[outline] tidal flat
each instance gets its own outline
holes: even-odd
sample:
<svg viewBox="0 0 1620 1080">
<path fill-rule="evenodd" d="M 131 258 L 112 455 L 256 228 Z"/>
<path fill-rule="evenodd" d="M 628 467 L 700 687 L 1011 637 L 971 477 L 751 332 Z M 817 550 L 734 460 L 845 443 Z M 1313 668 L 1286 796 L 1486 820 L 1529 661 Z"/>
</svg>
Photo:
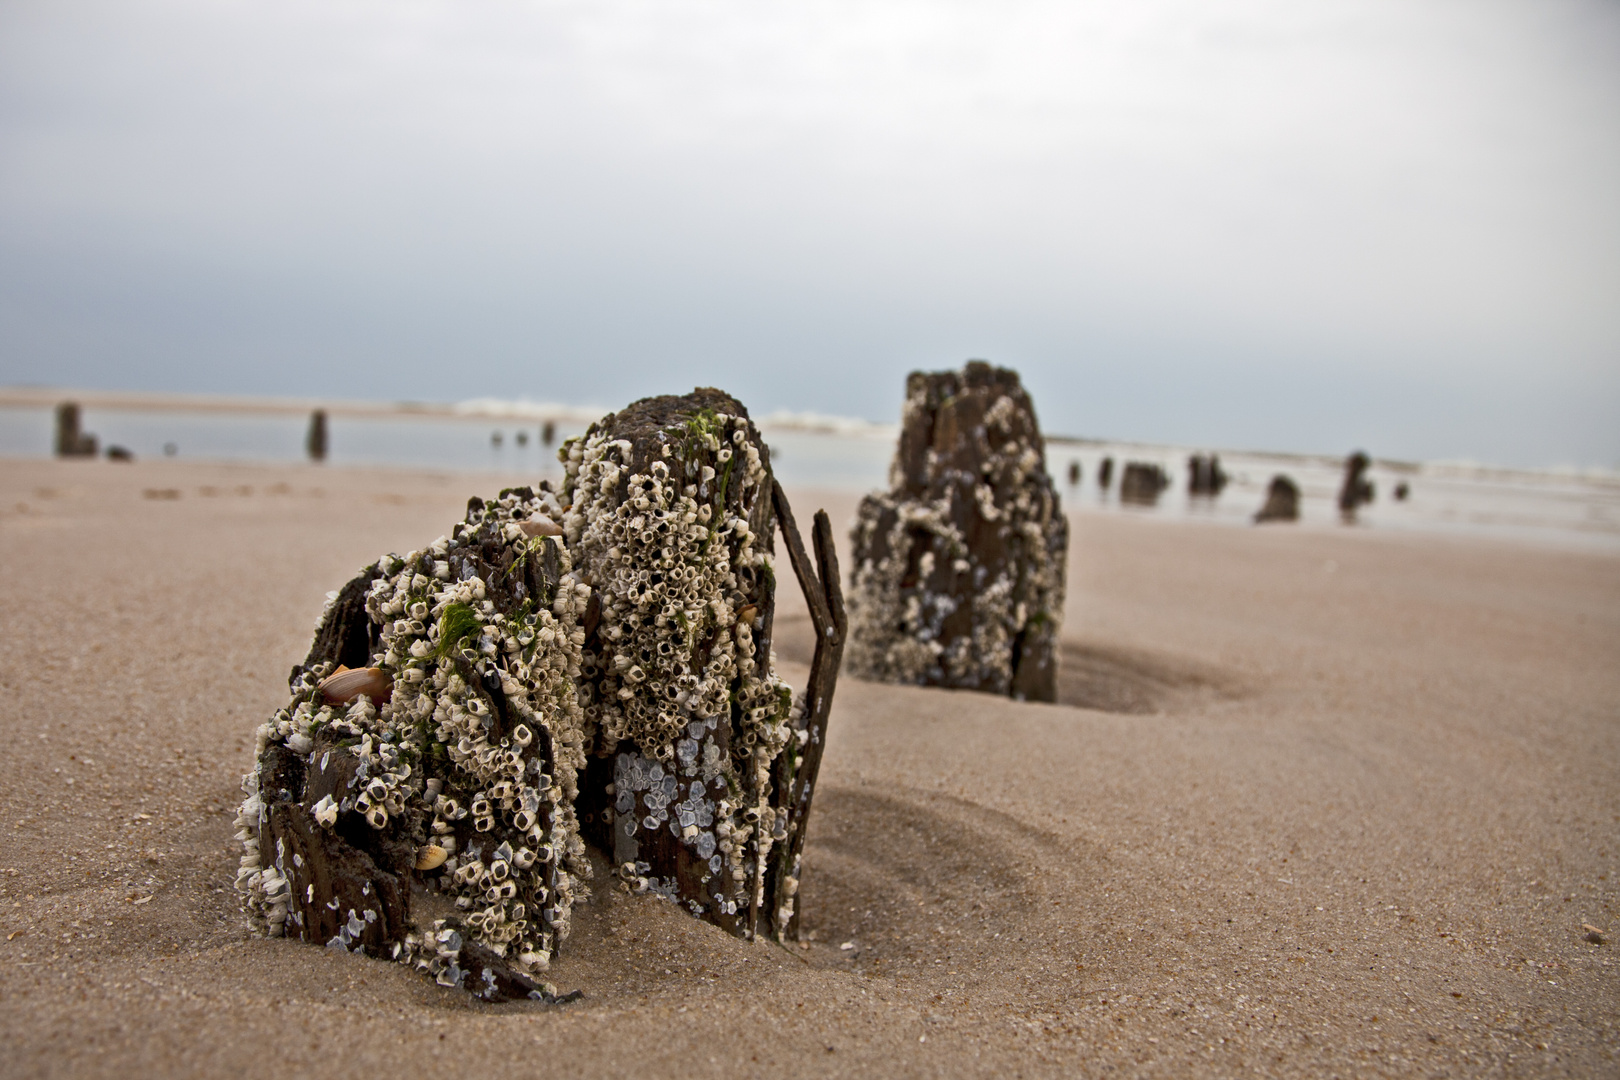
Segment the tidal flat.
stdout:
<svg viewBox="0 0 1620 1080">
<path fill-rule="evenodd" d="M 1226 528 L 1121 515 L 1073 514 L 1058 705 L 1026 704 L 981 694 L 840 680 L 804 859 L 804 940 L 790 947 L 740 941 L 654 897 L 621 894 L 603 864 L 547 979 L 585 997 L 569 1005 L 482 1005 L 397 965 L 247 934 L 237 892 L 233 820 L 257 725 L 285 702 L 287 669 L 303 655 L 326 595 L 383 552 L 415 549 L 448 531 L 468 501 L 529 477 L 396 469 L 8 459 L 0 464 L 0 691 L 0 996 L 9 1024 L 4 1076 L 585 1074 L 707 1071 L 732 1075 L 1609 1075 L 1620 1069 L 1620 887 L 1620 556 L 1501 540 L 1355 529 Z M 777 651 L 782 677 L 802 687 L 812 638 L 797 588 L 779 589 Z M 856 495 L 789 488 L 800 517 L 826 506 L 844 552 Z"/>
</svg>

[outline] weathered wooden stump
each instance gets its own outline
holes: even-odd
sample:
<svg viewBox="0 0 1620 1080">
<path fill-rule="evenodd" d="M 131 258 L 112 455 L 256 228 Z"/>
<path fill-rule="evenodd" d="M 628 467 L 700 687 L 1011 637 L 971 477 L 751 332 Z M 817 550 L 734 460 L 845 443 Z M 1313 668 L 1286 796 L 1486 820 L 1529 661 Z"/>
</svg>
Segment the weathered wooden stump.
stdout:
<svg viewBox="0 0 1620 1080">
<path fill-rule="evenodd" d="M 319 463 L 324 461 L 327 455 L 329 445 L 328 420 L 326 412 L 320 408 L 312 411 L 306 435 L 306 450 L 311 461 Z"/>
<path fill-rule="evenodd" d="M 1137 505 L 1154 506 L 1169 483 L 1169 479 L 1161 466 L 1155 463 L 1129 462 L 1125 466 L 1120 485 L 1120 501 Z"/>
<path fill-rule="evenodd" d="M 56 407 L 55 450 L 59 457 L 94 457 L 97 453 L 97 438 L 93 435 L 82 432 L 80 408 L 76 402 L 62 402 Z"/>
<path fill-rule="evenodd" d="M 1254 522 L 1259 523 L 1275 521 L 1297 521 L 1299 517 L 1299 502 L 1300 494 L 1298 486 L 1287 475 L 1277 474 L 1270 483 L 1266 501 L 1260 510 L 1255 515 Z"/>
<path fill-rule="evenodd" d="M 560 1001 L 538 978 L 569 931 L 572 903 L 592 872 L 585 841 L 598 842 L 627 886 L 664 895 L 736 934 L 784 937 L 795 929 L 800 854 L 846 627 L 827 515 L 817 514 L 812 568 L 759 436 L 740 404 L 715 390 L 639 402 L 565 445 L 566 486 L 510 489 L 488 504 L 475 497 L 452 534 L 404 557 L 385 556 L 334 594 L 306 660 L 291 671 L 292 702 L 262 727 L 237 826 L 244 850 L 238 882 L 255 930 L 414 964 L 439 982 L 493 1001 L 523 996 Z M 770 637 L 775 581 L 770 530 L 779 523 L 819 632 L 810 684 L 798 702 L 770 668 Z"/>
<path fill-rule="evenodd" d="M 1222 468 L 1218 454 L 1194 454 L 1188 458 L 1188 493 L 1193 496 L 1214 497 L 1219 495 L 1228 482 L 1228 476 Z"/>
<path fill-rule="evenodd" d="M 597 591 L 584 648 L 582 695 L 594 739 L 580 797 L 581 820 L 630 888 L 667 895 L 700 917 L 739 935 L 783 938 L 796 930 L 800 853 L 842 646 L 844 624 L 835 554 L 824 513 L 817 516 L 815 538 L 819 572 L 808 561 L 784 495 L 771 474 L 769 450 L 740 402 L 715 389 L 700 389 L 687 396 L 648 398 L 604 419 L 564 446 L 567 539 Z M 809 687 L 799 702 L 770 668 L 775 579 L 771 531 L 780 524 L 815 623 L 819 639 Z"/>
<path fill-rule="evenodd" d="M 1342 518 L 1353 523 L 1359 506 L 1373 502 L 1375 491 L 1373 483 L 1364 476 L 1372 461 L 1363 451 L 1356 451 L 1346 459 L 1344 479 L 1338 496 L 1338 505 Z"/>
<path fill-rule="evenodd" d="M 237 823 L 245 851 L 238 880 L 253 926 L 262 932 L 413 963 L 439 980 L 491 1000 L 552 994 L 535 979 L 567 932 L 573 894 L 590 870 L 572 807 L 586 734 L 575 686 L 589 589 L 574 571 L 552 521 L 562 513 L 552 493 L 524 489 L 506 491 L 493 503 L 474 498 L 452 534 L 402 558 L 387 555 L 335 593 L 304 662 L 291 670 L 292 702 L 259 730 L 258 758 Z"/>
<path fill-rule="evenodd" d="M 898 450 L 891 472 L 891 491 L 867 496 L 861 504 L 852 537 L 850 669 L 859 676 L 886 681 L 972 689 L 1037 701 L 1055 701 L 1058 628 L 1062 618 L 1068 532 L 1056 491 L 1046 471 L 1044 445 L 1032 405 L 1015 372 L 974 361 L 960 371 L 910 374 Z"/>
</svg>

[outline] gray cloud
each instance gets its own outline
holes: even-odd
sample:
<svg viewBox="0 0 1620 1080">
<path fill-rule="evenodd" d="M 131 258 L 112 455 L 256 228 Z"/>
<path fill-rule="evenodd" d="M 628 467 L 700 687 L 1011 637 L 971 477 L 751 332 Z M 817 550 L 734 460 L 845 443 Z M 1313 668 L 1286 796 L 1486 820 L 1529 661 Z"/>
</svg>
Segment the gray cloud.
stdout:
<svg viewBox="0 0 1620 1080">
<path fill-rule="evenodd" d="M 1620 10 L 1607 3 L 903 3 L 767 5 L 717 3 L 10 3 L 0 17 L 0 379 L 156 388 L 445 398 L 500 393 L 613 404 L 642 393 L 720 382 L 755 404 L 893 418 L 904 370 L 985 355 L 1023 369 L 1051 430 L 1222 444 L 1336 450 L 1364 440 L 1386 454 L 1620 464 L 1620 49 Z"/>
</svg>

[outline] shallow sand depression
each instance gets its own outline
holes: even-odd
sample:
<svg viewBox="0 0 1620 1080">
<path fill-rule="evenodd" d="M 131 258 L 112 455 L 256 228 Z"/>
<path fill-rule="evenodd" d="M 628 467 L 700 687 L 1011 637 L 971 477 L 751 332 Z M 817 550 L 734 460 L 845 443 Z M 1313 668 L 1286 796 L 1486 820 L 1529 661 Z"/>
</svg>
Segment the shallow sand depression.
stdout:
<svg viewBox="0 0 1620 1080">
<path fill-rule="evenodd" d="M 422 546 L 450 529 L 472 494 L 489 495 L 515 478 L 316 468 L 14 461 L 0 463 L 0 691 L 0 996 L 9 1034 L 0 1075 L 42 1075 L 1046 1075 L 1613 1075 L 1620 1070 L 1620 888 L 1620 557 L 1347 529 L 1237 528 L 1074 515 L 1060 705 L 1019 704 L 977 694 L 840 681 L 806 854 L 804 948 L 742 943 L 656 899 L 615 892 L 605 872 L 548 978 L 586 996 L 572 1006 L 481 1005 L 398 966 L 246 934 L 233 883 L 238 853 L 231 824 L 256 725 L 284 701 L 286 670 L 303 655 L 325 595 L 379 554 Z M 809 650 L 801 599 L 782 574 L 779 655 L 784 677 L 802 687 Z M 790 491 L 801 524 L 825 504 L 845 554 L 851 498 Z"/>
</svg>

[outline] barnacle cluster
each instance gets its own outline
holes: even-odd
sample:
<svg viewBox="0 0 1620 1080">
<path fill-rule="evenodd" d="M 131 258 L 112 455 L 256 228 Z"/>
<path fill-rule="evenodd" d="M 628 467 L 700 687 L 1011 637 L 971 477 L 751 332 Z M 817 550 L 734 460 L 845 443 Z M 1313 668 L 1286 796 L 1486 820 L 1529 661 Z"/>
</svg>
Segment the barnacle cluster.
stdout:
<svg viewBox="0 0 1620 1080">
<path fill-rule="evenodd" d="M 891 490 L 864 498 L 852 533 L 854 564 L 849 600 L 851 631 L 845 659 L 854 674 L 883 681 L 969 688 L 1037 700 L 1055 697 L 1055 639 L 1063 608 L 1067 526 L 1045 466 L 1044 447 L 1031 404 L 1015 372 L 972 361 L 960 372 L 914 373 L 909 377 L 900 443 L 891 472 Z"/>
<path fill-rule="evenodd" d="M 254 929 L 413 964 L 444 984 L 492 998 L 542 994 L 530 976 L 549 967 L 590 870 L 587 841 L 608 855 L 624 888 L 664 896 L 737 935 L 782 931 L 793 918 L 799 854 L 837 656 L 811 714 L 774 672 L 770 643 L 775 581 L 771 550 L 777 498 L 767 449 L 740 403 L 717 390 L 699 390 L 683 398 L 649 398 L 601 421 L 559 450 L 566 477 L 560 489 L 511 489 L 490 503 L 474 498 L 453 533 L 403 557 L 386 555 L 332 597 L 308 658 L 291 673 L 291 702 L 262 726 L 237 825 L 244 852 L 237 882 Z"/>
<path fill-rule="evenodd" d="M 745 720 L 740 736 L 748 746 L 773 736 L 780 720 L 780 683 L 757 652 L 750 619 L 738 619 L 771 571 L 769 539 L 760 520 L 751 521 L 737 510 L 769 514 L 768 477 L 748 419 L 713 413 L 692 418 L 641 472 L 631 472 L 632 443 L 597 432 L 567 445 L 565 490 L 574 503 L 564 522 L 565 536 L 595 577 L 601 601 L 600 646 L 586 657 L 592 700 L 589 711 L 600 727 L 601 750 L 609 750 L 626 737 L 666 762 L 690 720 L 729 714 L 734 694 Z M 728 506 L 727 493 L 737 495 L 740 508 Z M 705 450 L 717 465 L 700 460 Z"/>
<path fill-rule="evenodd" d="M 508 490 L 493 502 L 471 501 L 466 520 L 424 550 L 383 557 L 345 591 L 358 627 L 342 645 L 373 672 L 372 692 L 334 702 L 336 658 L 316 659 L 294 670 L 291 702 L 258 730 L 258 765 L 243 781 L 247 797 L 237 821 L 244 850 L 238 881 L 254 928 L 273 935 L 291 932 L 322 944 L 387 952 L 455 985 L 464 941 L 472 942 L 524 970 L 542 970 L 567 930 L 575 888 L 590 871 L 573 806 L 588 735 L 576 688 L 584 633 L 579 624 L 591 595 L 550 523 L 562 510 L 545 488 Z M 347 845 L 334 859 L 362 860 L 358 897 L 345 897 L 343 881 L 315 880 L 303 847 L 336 848 Z M 379 922 L 408 922 L 412 881 L 443 900 L 446 915 L 427 930 L 397 925 L 367 933 Z M 339 620 L 342 594 L 323 617 L 323 629 Z M 330 916 L 317 909 L 316 893 L 332 893 Z M 329 836 L 300 836 L 309 818 Z"/>
<path fill-rule="evenodd" d="M 752 929 L 736 920 L 761 904 L 770 845 L 785 834 L 786 813 L 773 808 L 771 774 L 790 738 L 791 691 L 773 672 L 768 640 L 773 592 L 771 479 L 764 444 L 740 405 L 716 393 L 715 407 L 658 409 L 688 399 L 653 399 L 607 420 L 563 447 L 564 492 L 573 504 L 563 523 L 566 538 L 597 590 L 601 619 L 583 657 L 582 701 L 597 742 L 593 753 L 614 765 L 598 815 L 601 840 L 629 888 L 663 894 L 739 933 Z"/>
</svg>

